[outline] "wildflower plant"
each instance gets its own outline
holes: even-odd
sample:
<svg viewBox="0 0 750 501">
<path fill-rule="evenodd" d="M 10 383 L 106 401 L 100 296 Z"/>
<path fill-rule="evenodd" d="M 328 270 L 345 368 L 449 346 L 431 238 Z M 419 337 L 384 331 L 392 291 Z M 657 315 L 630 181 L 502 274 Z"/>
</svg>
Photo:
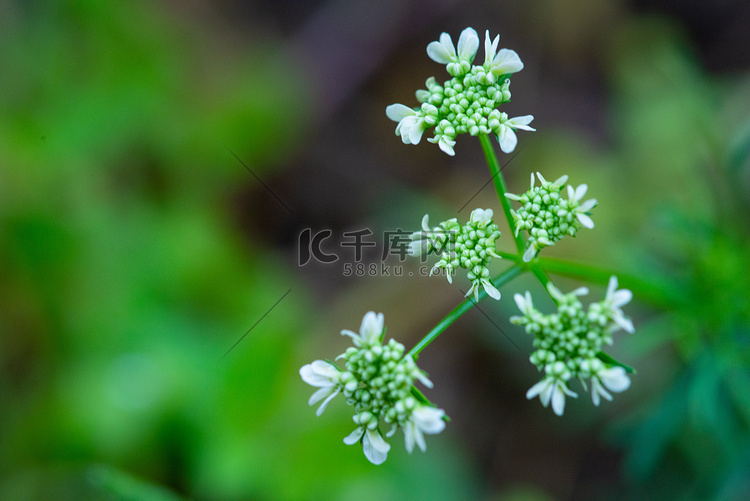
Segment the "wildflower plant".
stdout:
<svg viewBox="0 0 750 501">
<path fill-rule="evenodd" d="M 303 381 L 319 389 L 310 397 L 309 405 L 319 404 L 318 416 L 338 394 L 353 408 L 354 431 L 343 440 L 347 444 L 361 443 L 367 459 L 376 465 L 385 461 L 390 445 L 385 441 L 401 428 L 408 453 L 416 446 L 426 451 L 424 435 L 440 433 L 448 418 L 415 387 L 416 382 L 430 389 L 433 385 L 416 364 L 420 352 L 429 345 L 457 319 L 485 297 L 501 300 L 501 288 L 523 273 L 531 272 L 557 307 L 557 312 L 543 313 L 536 308 L 530 291 L 513 295 L 520 314 L 509 319 L 534 337 L 530 360 L 543 377 L 526 392 L 527 399 L 538 397 L 546 408 L 551 402 L 554 413 L 562 417 L 567 397 L 578 397 L 570 384 L 577 378 L 586 392 L 590 384 L 593 405 L 629 388 L 634 370 L 604 352 L 618 331 L 634 332 L 634 325 L 621 309 L 633 299 L 631 291 L 620 288 L 615 274 L 591 266 L 539 257 L 539 252 L 568 236 L 575 237 L 581 228 L 593 229 L 592 210 L 598 203 L 595 199 L 583 200 L 588 190 L 587 184 L 566 187 L 567 175 L 550 182 L 539 172 L 531 175 L 530 188 L 519 196 L 508 191 L 490 137 L 495 137 L 504 153 L 515 150 L 518 130 L 531 130 L 532 115 L 511 118 L 497 108 L 510 100 L 510 76 L 524 67 L 517 53 L 508 49 L 498 50 L 500 37 L 485 33 L 484 62 L 474 65 L 480 39 L 473 28 L 463 30 L 456 46 L 447 32 L 426 47 L 429 58 L 443 65 L 451 78 L 440 84 L 434 76 L 427 79 L 426 88 L 416 91 L 419 108 L 396 104 L 386 107 L 386 116 L 397 123 L 395 132 L 405 144 L 417 145 L 428 128 L 433 130 L 430 141 L 452 157 L 457 136 L 464 133 L 479 138 L 498 197 L 498 202 L 510 230 L 512 251 L 502 251 L 497 248 L 501 235 L 492 209 L 474 208 L 465 224 L 453 217 L 430 227 L 429 214 L 422 218 L 421 229 L 411 234 L 409 255 L 437 259 L 430 273 L 444 272 L 450 284 L 457 269 L 464 269 L 471 285 L 464 300 L 444 318 L 409 351 L 394 339 L 384 342 L 385 331 L 383 314 L 366 313 L 358 334 L 344 329 L 341 333 L 352 338 L 353 345 L 335 359 L 343 361 L 343 368 L 330 361 L 317 360 L 300 368 Z M 604 298 L 585 307 L 579 299 L 589 293 L 584 286 L 564 295 L 550 280 L 551 273 L 609 284 Z M 490 270 L 499 262 L 505 269 L 497 275 Z M 520 205 L 513 210 L 511 200 Z"/>
</svg>

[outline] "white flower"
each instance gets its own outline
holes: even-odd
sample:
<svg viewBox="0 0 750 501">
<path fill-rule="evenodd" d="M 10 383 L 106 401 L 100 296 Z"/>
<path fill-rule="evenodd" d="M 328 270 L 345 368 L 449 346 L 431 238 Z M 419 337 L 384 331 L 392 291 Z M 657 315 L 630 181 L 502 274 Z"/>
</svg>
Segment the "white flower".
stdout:
<svg viewBox="0 0 750 501">
<path fill-rule="evenodd" d="M 344 443 L 348 445 L 352 445 L 362 439 L 363 451 L 367 459 L 372 463 L 376 465 L 382 464 L 387 458 L 387 454 L 390 449 L 390 445 L 385 441 L 377 430 L 373 430 L 360 426 L 349 435 L 343 439 Z"/>
<path fill-rule="evenodd" d="M 386 114 L 388 118 L 398 123 L 395 130 L 396 135 L 400 135 L 404 144 L 419 144 L 423 133 L 427 129 L 428 125 L 424 118 L 413 109 L 401 104 L 391 104 L 386 109 Z"/>
<path fill-rule="evenodd" d="M 454 147 L 456 143 L 456 141 L 452 139 L 445 135 L 442 135 L 438 140 L 438 144 L 441 150 L 447 154 L 451 156 L 455 155 Z"/>
<path fill-rule="evenodd" d="M 525 295 L 522 296 L 521 294 L 517 293 L 514 295 L 514 299 L 519 309 L 523 315 L 527 317 L 531 317 L 535 311 L 533 304 L 531 295 L 529 291 L 526 291 Z"/>
<path fill-rule="evenodd" d="M 413 410 L 407 422 L 403 426 L 405 441 L 405 447 L 410 454 L 413 451 L 415 443 L 424 453 L 426 447 L 423 433 L 432 434 L 436 434 L 441 432 L 445 428 L 444 413 L 443 409 L 438 409 L 427 406 L 421 405 Z"/>
<path fill-rule="evenodd" d="M 596 374 L 591 376 L 592 392 L 592 400 L 595 406 L 599 405 L 601 396 L 610 401 L 612 400 L 611 394 L 606 391 L 604 387 L 613 392 L 622 392 L 628 389 L 630 385 L 630 378 L 628 377 L 624 368 L 618 366 L 601 370 Z"/>
<path fill-rule="evenodd" d="M 475 225 L 480 227 L 485 226 L 491 222 L 493 217 L 493 213 L 492 209 L 484 209 L 478 208 L 473 210 L 470 216 L 470 222 Z"/>
<path fill-rule="evenodd" d="M 535 129 L 528 126 L 528 125 L 533 119 L 533 115 L 525 115 L 527 116 L 516 117 L 511 119 L 507 119 L 499 126 L 498 141 L 503 152 L 510 153 L 514 150 L 517 144 L 517 136 L 516 138 L 515 130 L 519 129 L 531 131 L 535 131 Z"/>
<path fill-rule="evenodd" d="M 487 29 L 485 41 L 485 67 L 496 76 L 514 73 L 522 70 L 524 66 L 516 52 L 508 49 L 503 49 L 497 52 L 497 48 L 499 44 L 499 35 L 496 36 L 494 40 L 490 40 L 489 32 Z"/>
<path fill-rule="evenodd" d="M 623 314 L 621 307 L 630 302 L 632 298 L 632 292 L 627 289 L 617 290 L 618 284 L 617 276 L 612 276 L 609 282 L 607 292 L 603 303 L 603 307 L 608 310 L 609 315 L 618 326 L 629 333 L 634 333 L 634 327 L 632 321 Z"/>
<path fill-rule="evenodd" d="M 456 63 L 463 61 L 471 62 L 475 55 L 479 46 L 479 38 L 475 30 L 469 27 L 463 30 L 458 41 L 458 55 L 449 34 L 444 32 L 440 36 L 439 41 L 430 42 L 427 47 L 427 53 L 430 58 L 436 62 L 443 64 Z"/>
<path fill-rule="evenodd" d="M 360 329 L 359 335 L 349 330 L 343 329 L 340 334 L 351 337 L 355 346 L 359 347 L 366 346 L 372 346 L 381 343 L 381 337 L 384 326 L 384 319 L 383 314 L 370 311 L 364 317 Z"/>
<path fill-rule="evenodd" d="M 581 204 L 580 202 L 587 190 L 587 185 L 582 183 L 575 191 L 571 185 L 567 185 L 568 196 L 569 202 L 571 206 L 576 207 L 573 211 L 581 224 L 585 227 L 590 229 L 594 227 L 594 224 L 592 220 L 586 213 L 592 209 L 597 203 L 597 199 L 591 199 Z"/>
<path fill-rule="evenodd" d="M 553 411 L 559 416 L 563 415 L 565 404 L 565 396 L 577 397 L 577 394 L 570 390 L 564 381 L 552 376 L 547 377 L 529 389 L 526 395 L 527 399 L 532 399 L 538 395 L 542 404 L 547 407 L 551 400 Z"/>
<path fill-rule="evenodd" d="M 316 412 L 316 415 L 320 416 L 330 401 L 340 392 L 341 388 L 339 379 L 341 373 L 336 367 L 329 363 L 321 360 L 317 360 L 302 367 L 299 372 L 304 382 L 313 386 L 320 387 L 310 398 L 308 403 L 312 406 L 322 399 L 325 399 Z"/>
<path fill-rule="evenodd" d="M 479 286 L 481 285 L 489 296 L 496 300 L 500 300 L 501 294 L 497 288 L 486 278 L 481 278 L 472 282 L 472 285 L 465 295 L 465 297 L 470 296 L 473 292 L 475 300 L 475 303 L 479 301 L 478 295 L 479 293 Z"/>
<path fill-rule="evenodd" d="M 547 289 L 551 296 L 555 301 L 560 303 L 565 302 L 568 296 L 583 296 L 589 294 L 589 289 L 585 287 L 581 287 L 574 290 L 567 294 L 563 294 L 552 282 L 548 282 Z"/>
</svg>

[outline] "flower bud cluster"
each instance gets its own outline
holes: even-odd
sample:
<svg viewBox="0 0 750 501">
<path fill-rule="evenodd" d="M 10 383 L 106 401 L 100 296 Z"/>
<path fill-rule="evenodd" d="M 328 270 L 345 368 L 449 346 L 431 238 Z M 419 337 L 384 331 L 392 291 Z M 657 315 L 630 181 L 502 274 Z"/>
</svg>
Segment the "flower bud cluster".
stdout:
<svg viewBox="0 0 750 501">
<path fill-rule="evenodd" d="M 496 109 L 500 105 L 509 102 L 511 97 L 509 75 L 523 69 L 523 63 L 514 51 L 506 49 L 497 51 L 499 36 L 492 41 L 486 31 L 485 44 L 485 62 L 481 65 L 472 65 L 480 41 L 475 30 L 468 28 L 462 32 L 458 42 L 458 53 L 454 47 L 450 35 L 443 33 L 439 41 L 429 44 L 427 50 L 429 57 L 438 62 L 446 65 L 447 72 L 453 77 L 440 85 L 433 76 L 426 81 L 426 89 L 417 90 L 416 96 L 422 107 L 414 109 L 400 104 L 389 105 L 385 112 L 391 120 L 398 122 L 396 132 L 405 144 L 418 144 L 425 130 L 434 126 L 434 136 L 427 141 L 437 144 L 446 154 L 453 155 L 457 135 L 467 133 L 473 136 L 492 133 L 496 136 L 504 152 L 511 153 L 518 142 L 514 131 L 519 129 L 533 131 L 528 125 L 534 118 L 530 115 L 512 118 Z"/>
<path fill-rule="evenodd" d="M 592 387 L 592 399 L 595 405 L 599 404 L 600 398 L 613 399 L 607 390 L 619 392 L 629 388 L 630 380 L 621 366 L 609 367 L 599 358 L 603 346 L 612 344 L 612 334 L 621 329 L 631 333 L 634 331 L 632 323 L 622 312 L 621 307 L 631 300 L 632 294 L 628 289 L 617 290 L 617 279 L 613 276 L 610 281 L 606 296 L 601 302 L 591 304 L 586 311 L 578 297 L 589 293 L 586 288 L 580 288 L 564 295 L 551 283 L 546 287 L 559 308 L 556 313 L 544 315 L 534 307 L 529 291 L 525 295 L 515 294 L 515 300 L 522 315 L 511 317 L 511 322 L 523 326 L 528 333 L 534 335 L 533 345 L 536 349 L 530 357 L 530 361 L 541 371 L 545 373 L 544 379 L 529 390 L 527 399 L 539 395 L 545 407 L 552 401 L 554 411 L 559 415 L 563 415 L 565 395 L 577 397 L 569 388 L 569 380 L 578 377 L 586 389 L 586 379 L 590 380 Z"/>
<path fill-rule="evenodd" d="M 405 347 L 393 339 L 384 344 L 383 339 L 384 330 L 383 315 L 369 312 L 364 317 L 359 334 L 343 329 L 342 334 L 352 337 L 355 345 L 336 358 L 345 360 L 344 370 L 329 362 L 316 361 L 301 368 L 300 373 L 304 381 L 311 385 L 322 387 L 310 399 L 310 406 L 326 397 L 318 412 L 319 416 L 329 401 L 339 393 L 343 394 L 348 404 L 354 407 L 353 421 L 358 426 L 353 433 L 343 440 L 348 444 L 362 442 L 366 457 L 376 465 L 385 461 L 390 447 L 379 432 L 380 421 L 392 425 L 389 437 L 399 428 L 404 429 L 406 448 L 411 452 L 415 443 L 425 451 L 423 433 L 438 433 L 444 428 L 443 411 L 415 398 L 413 388 L 416 379 L 429 388 L 432 384 L 410 355 L 404 355 Z"/>
<path fill-rule="evenodd" d="M 597 205 L 597 201 L 593 199 L 581 201 L 587 190 L 587 185 L 583 184 L 576 189 L 569 185 L 567 189 L 568 199 L 563 198 L 560 193 L 568 177 L 564 175 L 552 183 L 548 181 L 538 172 L 536 174 L 542 186 L 535 187 L 535 178 L 532 172 L 530 189 L 522 195 L 504 194 L 509 199 L 519 202 L 521 207 L 511 212 L 516 228 L 516 237 L 523 229 L 529 234 L 523 259 L 527 262 L 532 260 L 542 248 L 552 245 L 566 236 L 575 237 L 580 227 L 593 228 L 594 224 L 590 217 L 590 210 Z"/>
<path fill-rule="evenodd" d="M 475 209 L 471 214 L 469 221 L 463 225 L 459 224 L 455 218 L 440 223 L 437 227 L 430 229 L 428 215 L 423 216 L 422 225 L 423 230 L 412 234 L 412 241 L 409 252 L 414 255 L 435 253 L 441 257 L 433 267 L 430 274 L 443 269 L 450 284 L 452 282 L 452 275 L 457 267 L 468 270 L 467 276 L 472 284 L 466 296 L 473 294 L 477 302 L 480 286 L 494 299 L 500 299 L 500 293 L 491 282 L 488 266 L 493 257 L 501 258 L 496 253 L 495 243 L 500 234 L 498 226 L 492 222 L 493 213 L 492 209 Z"/>
</svg>

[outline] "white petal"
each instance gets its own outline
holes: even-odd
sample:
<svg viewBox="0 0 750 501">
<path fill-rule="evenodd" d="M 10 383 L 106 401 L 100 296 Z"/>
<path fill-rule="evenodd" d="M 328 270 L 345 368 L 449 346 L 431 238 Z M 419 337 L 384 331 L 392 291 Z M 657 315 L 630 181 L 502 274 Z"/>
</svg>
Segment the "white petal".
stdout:
<svg viewBox="0 0 750 501">
<path fill-rule="evenodd" d="M 515 148 L 517 144 L 517 138 L 515 132 L 508 126 L 503 124 L 498 135 L 498 141 L 500 145 L 502 151 L 506 153 L 511 153 Z"/>
<path fill-rule="evenodd" d="M 421 223 L 422 229 L 426 232 L 431 232 L 431 230 L 429 226 L 429 215 L 425 214 L 422 219 Z"/>
<path fill-rule="evenodd" d="M 615 292 L 608 299 L 611 304 L 616 307 L 620 307 L 625 305 L 632 300 L 632 292 L 627 289 L 623 289 Z"/>
<path fill-rule="evenodd" d="M 355 345 L 356 346 L 360 346 L 362 340 L 359 335 L 349 330 L 345 329 L 341 331 L 341 335 L 343 335 L 348 336 L 352 338 Z"/>
<path fill-rule="evenodd" d="M 413 109 L 401 104 L 391 104 L 386 109 L 386 114 L 389 119 L 396 122 L 400 122 L 404 117 L 415 115 L 416 113 Z"/>
<path fill-rule="evenodd" d="M 348 445 L 352 445 L 358 442 L 362 436 L 364 432 L 364 427 L 360 427 L 356 428 L 352 433 L 343 439 L 344 443 Z"/>
<path fill-rule="evenodd" d="M 415 435 L 417 431 L 416 425 L 412 420 L 408 420 L 403 428 L 404 432 L 405 444 L 406 451 L 411 454 L 413 450 L 415 442 Z"/>
<path fill-rule="evenodd" d="M 417 120 L 413 126 L 409 130 L 409 139 L 412 145 L 417 145 L 420 141 L 422 136 L 425 129 L 423 121 Z"/>
<path fill-rule="evenodd" d="M 588 188 L 586 184 L 581 184 L 575 191 L 575 201 L 580 201 L 585 195 L 587 188 Z"/>
<path fill-rule="evenodd" d="M 482 284 L 485 290 L 489 296 L 496 300 L 500 300 L 501 294 L 496 287 L 487 280 L 482 280 Z"/>
<path fill-rule="evenodd" d="M 544 390 L 545 390 L 550 383 L 549 379 L 544 379 L 533 386 L 527 391 L 526 398 L 528 399 L 532 399 L 538 395 Z"/>
<path fill-rule="evenodd" d="M 454 147 L 455 141 L 449 140 L 442 136 L 438 143 L 439 146 L 442 151 L 451 156 L 455 155 Z"/>
<path fill-rule="evenodd" d="M 558 416 L 562 416 L 564 412 L 565 402 L 565 394 L 559 386 L 556 386 L 553 392 L 552 397 L 552 404 L 553 410 Z M 557 384 L 562 384 L 561 382 Z"/>
<path fill-rule="evenodd" d="M 360 334 L 363 340 L 370 344 L 378 343 L 384 327 L 384 318 L 382 313 L 377 314 L 371 310 L 364 317 L 360 329 Z"/>
<path fill-rule="evenodd" d="M 595 199 L 591 199 L 579 205 L 578 210 L 580 212 L 587 212 L 593 208 L 597 205 L 597 200 Z"/>
<path fill-rule="evenodd" d="M 445 414 L 443 410 L 427 406 L 421 406 L 413 411 L 412 418 L 420 429 L 425 433 L 432 434 L 440 433 L 445 427 L 445 422 L 443 418 Z"/>
<path fill-rule="evenodd" d="M 613 392 L 621 392 L 627 390 L 629 387 L 631 382 L 623 367 L 613 367 L 599 372 L 598 376 L 606 387 Z"/>
<path fill-rule="evenodd" d="M 337 388 L 323 401 L 316 412 L 317 417 L 318 416 L 322 415 L 322 414 L 330 401 L 339 393 L 339 389 Z M 322 388 L 319 392 L 323 391 L 323 389 Z"/>
<path fill-rule="evenodd" d="M 477 33 L 473 28 L 469 27 L 462 31 L 457 44 L 458 54 L 459 58 L 471 62 L 475 55 L 479 46 L 479 38 Z"/>
<path fill-rule="evenodd" d="M 498 75 L 511 74 L 522 70 L 524 66 L 516 52 L 509 49 L 502 49 L 493 57 L 492 68 L 493 72 Z"/>
<path fill-rule="evenodd" d="M 534 119 L 533 115 L 525 115 L 527 116 L 515 117 L 506 121 L 506 124 L 515 129 L 519 129 L 531 131 L 536 131 L 527 125 Z"/>
<path fill-rule="evenodd" d="M 338 380 L 339 370 L 330 363 L 321 360 L 317 360 L 302 367 L 299 372 L 303 380 L 308 384 L 320 387 L 333 386 Z"/>
<path fill-rule="evenodd" d="M 387 458 L 387 454 L 390 449 L 390 445 L 383 439 L 379 432 L 368 429 L 365 434 L 365 437 L 363 441 L 363 450 L 365 455 L 369 461 L 376 465 L 382 464 Z"/>
<path fill-rule="evenodd" d="M 523 261 L 525 262 L 529 262 L 535 257 L 536 253 L 536 249 L 533 245 L 528 248 L 527 248 L 523 256 Z"/>
<path fill-rule="evenodd" d="M 632 334 L 634 332 L 634 328 L 633 324 L 631 320 L 621 315 L 614 316 L 614 321 L 625 331 Z"/>
<path fill-rule="evenodd" d="M 583 226 L 589 229 L 595 228 L 594 227 L 594 223 L 592 219 L 587 215 L 582 213 L 576 213 L 576 216 L 578 220 L 582 225 Z"/>
<path fill-rule="evenodd" d="M 319 389 L 310 397 L 308 401 L 308 405 L 312 406 L 319 401 L 329 396 L 336 391 L 335 386 L 327 386 Z"/>
<path fill-rule="evenodd" d="M 450 37 L 447 33 L 443 33 L 440 38 L 440 42 L 431 42 L 427 47 L 427 55 L 434 61 L 443 64 L 447 64 L 453 61 L 455 57 L 455 50 L 453 47 Z M 443 36 L 447 36 L 447 41 L 450 45 L 440 43 L 445 40 Z"/>
</svg>

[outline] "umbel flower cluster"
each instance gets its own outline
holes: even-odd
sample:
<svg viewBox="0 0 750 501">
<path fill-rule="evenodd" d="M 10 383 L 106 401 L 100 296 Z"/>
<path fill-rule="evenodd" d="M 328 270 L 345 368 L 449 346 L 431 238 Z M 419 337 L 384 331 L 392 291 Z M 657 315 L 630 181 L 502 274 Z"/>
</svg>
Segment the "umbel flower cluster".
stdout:
<svg viewBox="0 0 750 501">
<path fill-rule="evenodd" d="M 483 287 L 489 296 L 497 300 L 501 297 L 500 293 L 491 282 L 488 266 L 493 256 L 499 258 L 495 251 L 495 242 L 500 235 L 497 225 L 493 223 L 493 211 L 489 209 L 475 209 L 470 216 L 470 220 L 464 225 L 459 224 L 456 218 L 441 222 L 437 227 L 430 229 L 428 214 L 422 218 L 422 231 L 413 233 L 409 251 L 411 255 L 425 255 L 433 253 L 440 256 L 440 260 L 432 268 L 430 276 L 437 270 L 443 269 L 450 284 L 452 281 L 452 275 L 455 269 L 460 267 L 468 270 L 467 276 L 472 284 L 466 296 L 473 294 L 477 302 L 480 287 Z"/>
<path fill-rule="evenodd" d="M 514 299 L 522 315 L 511 317 L 512 323 L 524 326 L 526 332 L 535 336 L 533 345 L 536 349 L 529 359 L 546 376 L 526 392 L 528 399 L 538 396 L 545 407 L 551 402 L 554 411 L 558 416 L 563 414 L 566 396 L 578 397 L 569 387 L 569 382 L 574 378 L 578 378 L 586 391 L 586 379 L 590 380 L 592 401 L 598 407 L 601 397 L 612 401 L 610 392 L 624 392 L 631 384 L 624 367 L 608 365 L 599 357 L 603 346 L 612 344 L 612 334 L 621 329 L 630 333 L 634 332 L 633 324 L 622 312 L 621 307 L 631 301 L 632 293 L 628 289 L 617 290 L 618 285 L 617 278 L 613 276 L 610 280 L 605 298 L 599 302 L 590 304 L 586 311 L 578 298 L 589 293 L 587 288 L 579 288 L 565 295 L 550 282 L 546 287 L 558 306 L 557 313 L 545 315 L 535 309 L 529 291 L 525 295 L 515 294 Z"/>
<path fill-rule="evenodd" d="M 466 28 L 459 37 L 456 51 L 449 33 L 442 33 L 439 40 L 427 45 L 427 55 L 435 61 L 446 65 L 446 70 L 453 77 L 440 85 L 433 76 L 426 81 L 426 89 L 418 90 L 415 95 L 422 106 L 416 109 L 400 104 L 393 104 L 386 108 L 387 117 L 398 123 L 395 131 L 405 144 L 418 144 L 424 132 L 434 126 L 434 136 L 427 141 L 439 144 L 440 149 L 449 155 L 453 155 L 457 135 L 467 133 L 473 136 L 492 133 L 496 136 L 503 152 L 511 153 L 517 145 L 516 129 L 535 131 L 528 125 L 534 118 L 530 115 L 513 118 L 495 108 L 510 101 L 509 76 L 523 69 L 523 64 L 515 51 L 507 49 L 498 50 L 499 36 L 492 40 L 487 30 L 485 40 L 485 59 L 482 65 L 472 65 L 479 46 L 479 38 L 474 28 Z"/>
<path fill-rule="evenodd" d="M 583 184 L 575 189 L 571 186 L 567 186 L 567 200 L 560 196 L 560 192 L 569 176 L 563 176 L 553 182 L 548 181 L 538 172 L 536 173 L 541 185 L 535 188 L 535 180 L 533 172 L 531 176 L 530 189 L 520 196 L 509 193 L 504 194 L 507 198 L 519 202 L 521 207 L 511 212 L 516 228 L 516 237 L 521 230 L 526 230 L 529 236 L 526 243 L 526 248 L 523 258 L 525 262 L 531 261 L 542 248 L 552 245 L 565 236 L 575 237 L 578 230 L 582 227 L 593 228 L 594 224 L 589 215 L 591 209 L 597 205 L 596 198 L 581 202 L 587 190 L 587 185 Z"/>
<path fill-rule="evenodd" d="M 341 334 L 351 337 L 354 345 L 336 358 L 345 360 L 344 371 L 329 361 L 317 360 L 300 368 L 300 375 L 305 382 L 319 388 L 309 399 L 310 406 L 323 400 L 316 413 L 320 416 L 330 401 L 338 394 L 343 394 L 348 404 L 354 407 L 353 420 L 357 428 L 343 440 L 349 445 L 361 442 L 366 458 L 374 464 L 382 464 L 386 459 L 390 446 L 383 437 L 379 429 L 381 421 L 392 428 L 386 436 L 391 437 L 400 427 L 404 433 L 406 450 L 411 454 L 415 444 L 423 451 L 427 450 L 423 434 L 437 434 L 445 428 L 444 411 L 429 404 L 413 386 L 416 379 L 431 389 L 432 383 L 416 365 L 411 356 L 404 356 L 404 346 L 393 339 L 383 345 L 384 329 L 383 313 L 368 312 L 364 317 L 358 334 L 348 330 L 342 330 Z"/>
</svg>

